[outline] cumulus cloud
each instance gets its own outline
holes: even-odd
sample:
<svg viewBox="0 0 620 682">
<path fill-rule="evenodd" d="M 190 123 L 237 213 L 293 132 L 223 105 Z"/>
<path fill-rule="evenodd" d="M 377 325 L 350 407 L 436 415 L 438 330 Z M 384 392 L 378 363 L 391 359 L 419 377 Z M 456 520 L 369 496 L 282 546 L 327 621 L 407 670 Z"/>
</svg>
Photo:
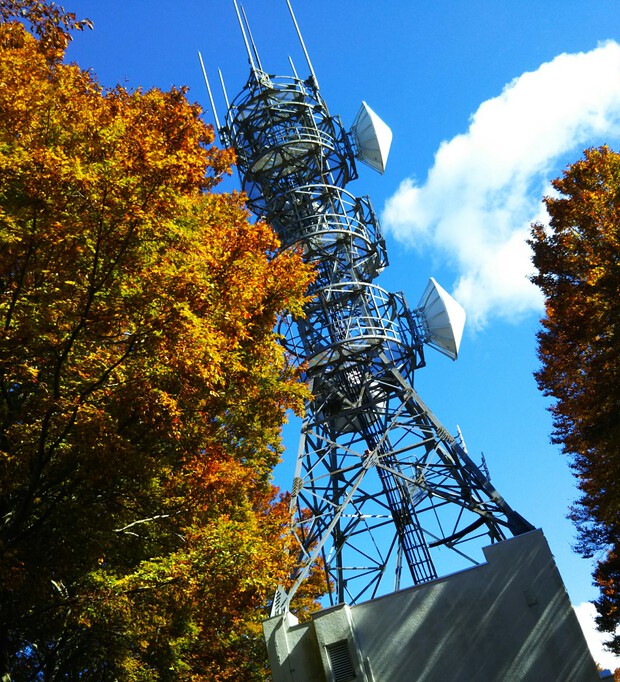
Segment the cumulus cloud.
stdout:
<svg viewBox="0 0 620 682">
<path fill-rule="evenodd" d="M 423 184 L 406 178 L 385 205 L 382 221 L 387 231 L 406 244 L 436 250 L 457 269 L 458 279 L 454 295 L 466 308 L 471 323 L 480 329 L 492 317 L 514 320 L 542 307 L 541 293 L 527 280 L 531 272 L 530 251 L 526 244 L 531 222 L 547 218 L 540 197 L 550 193 L 550 179 L 560 174 L 563 165 L 578 158 L 582 148 L 618 140 L 620 132 L 620 45 L 610 40 L 587 53 L 562 54 L 532 72 L 524 73 L 506 86 L 500 95 L 481 104 L 471 118 L 467 132 L 441 143 L 427 177 Z"/>
<path fill-rule="evenodd" d="M 620 658 L 607 650 L 604 646 L 606 636 L 599 632 L 596 628 L 594 619 L 596 614 L 595 606 L 589 602 L 585 602 L 573 607 L 584 634 L 586 641 L 594 659 L 602 668 L 606 668 L 613 672 L 620 667 Z"/>
</svg>

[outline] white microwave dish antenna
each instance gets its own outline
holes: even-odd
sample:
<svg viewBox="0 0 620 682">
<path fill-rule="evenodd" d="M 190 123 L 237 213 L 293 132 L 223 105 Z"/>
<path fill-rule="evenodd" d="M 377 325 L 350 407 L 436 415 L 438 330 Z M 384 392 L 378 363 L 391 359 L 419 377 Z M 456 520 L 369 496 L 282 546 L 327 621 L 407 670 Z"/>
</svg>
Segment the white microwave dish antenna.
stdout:
<svg viewBox="0 0 620 682">
<path fill-rule="evenodd" d="M 431 277 L 419 302 L 417 311 L 421 317 L 426 334 L 425 343 L 454 360 L 457 359 L 466 317 L 465 310 L 456 300 Z"/>
<path fill-rule="evenodd" d="M 380 173 L 384 173 L 393 137 L 391 128 L 363 101 L 352 127 L 351 132 L 356 150 L 356 157 L 361 161 Z"/>
</svg>

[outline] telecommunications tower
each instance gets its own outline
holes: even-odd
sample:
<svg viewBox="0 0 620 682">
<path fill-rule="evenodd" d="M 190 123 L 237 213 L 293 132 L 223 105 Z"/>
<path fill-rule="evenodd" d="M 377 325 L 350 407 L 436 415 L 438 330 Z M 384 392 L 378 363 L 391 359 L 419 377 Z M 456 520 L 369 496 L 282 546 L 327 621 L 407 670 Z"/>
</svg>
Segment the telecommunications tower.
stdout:
<svg viewBox="0 0 620 682">
<path fill-rule="evenodd" d="M 236 149 L 240 179 L 251 210 L 274 227 L 284 249 L 300 248 L 317 273 L 303 319 L 281 318 L 278 329 L 291 360 L 301 365 L 313 396 L 306 406 L 292 490 L 291 522 L 301 566 L 289 590 L 278 589 L 272 614 L 286 613 L 297 589 L 316 562 L 323 567 L 330 604 L 353 604 L 411 585 L 426 583 L 441 575 L 482 562 L 481 547 L 533 529 L 498 493 L 485 470 L 473 463 L 460 436 L 454 437 L 438 420 L 414 388 L 414 373 L 425 365 L 425 344 L 456 360 L 465 314 L 457 302 L 431 278 L 417 306 L 410 309 L 402 293 L 390 293 L 373 282 L 389 263 L 378 220 L 369 199 L 353 195 L 344 188 L 357 177 L 356 163 L 361 162 L 383 173 L 391 141 L 391 131 L 365 102 L 348 132 L 338 117 L 328 111 L 289 0 L 287 4 L 309 71 L 309 78 L 300 79 L 291 60 L 292 76 L 273 76 L 264 71 L 244 10 L 233 0 L 250 65 L 249 80 L 238 96 L 230 102 L 221 78 L 227 112 L 220 123 L 205 72 L 211 105 L 222 142 Z"/>
</svg>

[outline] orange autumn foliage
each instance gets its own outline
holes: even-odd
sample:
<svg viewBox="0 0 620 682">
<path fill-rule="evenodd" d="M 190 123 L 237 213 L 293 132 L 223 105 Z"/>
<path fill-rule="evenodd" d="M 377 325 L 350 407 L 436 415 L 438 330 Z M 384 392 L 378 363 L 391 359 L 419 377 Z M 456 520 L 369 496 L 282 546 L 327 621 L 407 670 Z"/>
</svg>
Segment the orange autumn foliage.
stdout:
<svg viewBox="0 0 620 682">
<path fill-rule="evenodd" d="M 620 456 L 617 451 L 620 440 L 620 337 L 618 333 L 620 312 L 620 155 L 605 147 L 586 150 L 584 158 L 569 166 L 562 177 L 552 182 L 559 195 L 544 199 L 551 219 L 549 229 L 539 223 L 533 226 L 531 243 L 537 274 L 532 278 L 545 295 L 546 312 L 538 338 L 538 351 L 542 366 L 536 376 L 540 390 L 555 400 L 550 408 L 554 423 L 553 439 L 569 457 L 581 495 L 571 514 L 581 535 L 577 550 L 585 557 L 597 557 L 594 579 L 600 590 L 597 623 L 600 629 L 609 634 L 612 651 L 620 653 L 620 555 Z"/>
<path fill-rule="evenodd" d="M 234 160 L 233 152 L 213 147 L 213 132 L 181 90 L 137 92 L 103 89 L 91 74 L 60 60 L 76 19 L 45 2 L 22 0 L 0 5 L 0 365 L 0 678 L 9 679 L 158 680 L 254 680 L 266 675 L 260 623 L 276 587 L 293 569 L 287 553 L 288 502 L 270 485 L 270 472 L 281 454 L 280 431 L 287 409 L 300 410 L 306 390 L 287 361 L 272 331 L 278 313 L 287 309 L 299 314 L 311 273 L 296 253 L 276 253 L 279 242 L 265 223 L 250 224 L 242 195 L 211 192 Z M 15 17 L 31 22 L 32 35 Z"/>
</svg>

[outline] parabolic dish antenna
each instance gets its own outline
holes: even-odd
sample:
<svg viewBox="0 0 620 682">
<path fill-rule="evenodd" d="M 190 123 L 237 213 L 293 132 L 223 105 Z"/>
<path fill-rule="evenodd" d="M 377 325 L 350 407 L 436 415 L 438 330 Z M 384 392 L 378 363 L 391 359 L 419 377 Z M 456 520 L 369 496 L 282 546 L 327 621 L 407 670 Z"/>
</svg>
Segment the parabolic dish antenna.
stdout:
<svg viewBox="0 0 620 682">
<path fill-rule="evenodd" d="M 417 311 L 422 320 L 426 336 L 424 342 L 454 360 L 458 358 L 458 352 L 463 332 L 466 316 L 464 309 L 453 297 L 436 282 L 434 278 L 430 278 L 426 288 L 419 302 Z"/>
<path fill-rule="evenodd" d="M 351 133 L 356 150 L 356 157 L 361 161 L 382 174 L 385 169 L 392 140 L 392 132 L 389 126 L 363 101 L 362 104 L 351 129 Z"/>
</svg>

